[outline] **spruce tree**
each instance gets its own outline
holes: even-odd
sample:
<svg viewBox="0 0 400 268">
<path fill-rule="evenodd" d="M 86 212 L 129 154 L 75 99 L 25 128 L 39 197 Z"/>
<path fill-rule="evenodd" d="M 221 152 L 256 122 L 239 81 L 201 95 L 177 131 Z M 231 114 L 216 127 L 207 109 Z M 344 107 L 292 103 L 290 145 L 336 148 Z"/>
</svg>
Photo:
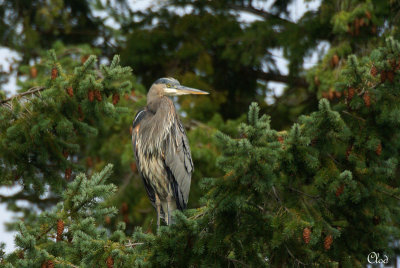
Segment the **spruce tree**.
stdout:
<svg viewBox="0 0 400 268">
<path fill-rule="evenodd" d="M 116 210 L 106 202 L 117 188 L 104 182 L 111 172 L 111 166 L 106 166 L 103 171 L 89 177 L 79 173 L 69 184 L 58 205 L 25 223 L 18 223 L 17 250 L 1 259 L 6 267 L 58 266 L 63 267 L 92 266 L 115 267 L 186 267 L 190 266 L 217 267 L 235 266 L 268 267 L 300 265 L 323 265 L 357 267 L 367 264 L 367 255 L 372 251 L 387 255 L 392 262 L 399 249 L 393 246 L 400 236 L 400 211 L 398 207 L 400 195 L 398 176 L 399 146 L 398 97 L 397 89 L 400 43 L 389 37 L 384 46 L 363 57 L 350 56 L 345 62 L 335 85 L 341 96 L 331 101 L 323 97 L 319 102 L 317 111 L 301 116 L 289 130 L 278 131 L 271 128 L 269 115 L 260 115 L 260 107 L 255 102 L 250 106 L 246 122 L 239 125 L 237 135 L 231 136 L 217 131 L 215 141 L 222 153 L 217 162 L 224 176 L 203 179 L 201 186 L 204 193 L 200 207 L 175 214 L 176 224 L 162 227 L 155 233 L 149 226 L 137 227 L 131 235 L 124 232 L 125 223 L 117 223 L 114 229 L 106 230 L 107 218 L 115 215 Z"/>
</svg>

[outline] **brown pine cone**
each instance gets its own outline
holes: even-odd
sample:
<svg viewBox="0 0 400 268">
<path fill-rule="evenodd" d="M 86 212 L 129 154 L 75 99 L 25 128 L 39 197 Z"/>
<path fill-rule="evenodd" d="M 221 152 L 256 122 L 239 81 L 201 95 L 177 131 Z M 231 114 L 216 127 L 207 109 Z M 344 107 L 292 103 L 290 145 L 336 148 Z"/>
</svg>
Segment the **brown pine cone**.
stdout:
<svg viewBox="0 0 400 268">
<path fill-rule="evenodd" d="M 349 145 L 346 151 L 346 159 L 347 161 L 352 150 L 352 147 L 354 146 L 350 145 Z"/>
<path fill-rule="evenodd" d="M 364 102 L 367 107 L 370 107 L 371 103 L 370 96 L 368 91 L 366 91 L 363 96 L 363 98 Z"/>
<path fill-rule="evenodd" d="M 86 160 L 86 166 L 89 167 L 89 168 L 93 166 L 93 159 L 89 156 Z"/>
<path fill-rule="evenodd" d="M 372 66 L 370 72 L 370 73 L 373 77 L 377 77 L 376 76 L 378 73 L 378 71 L 376 67 L 374 66 Z"/>
<path fill-rule="evenodd" d="M 72 87 L 71 86 L 67 88 L 67 94 L 71 97 L 75 96 L 74 95 L 74 92 Z"/>
<path fill-rule="evenodd" d="M 282 136 L 278 136 L 277 138 L 278 142 L 280 142 L 282 145 L 284 142 L 284 138 Z"/>
<path fill-rule="evenodd" d="M 114 93 L 112 98 L 112 102 L 114 106 L 115 105 L 119 102 L 120 98 L 120 95 L 116 93 Z"/>
<path fill-rule="evenodd" d="M 334 98 L 334 91 L 331 87 L 328 92 L 328 99 L 331 100 Z"/>
<path fill-rule="evenodd" d="M 308 244 L 310 241 L 311 230 L 307 227 L 305 229 L 304 227 L 303 234 L 303 239 L 306 244 Z"/>
<path fill-rule="evenodd" d="M 110 256 L 109 255 L 106 261 L 107 267 L 109 268 L 113 268 L 114 266 L 114 261 L 112 257 Z"/>
<path fill-rule="evenodd" d="M 368 11 L 365 12 L 366 17 L 370 20 L 371 18 L 372 17 L 370 12 Z"/>
<path fill-rule="evenodd" d="M 108 226 L 111 222 L 111 218 L 108 216 L 106 216 L 105 218 L 105 222 Z"/>
<path fill-rule="evenodd" d="M 51 78 L 52 80 L 56 79 L 58 75 L 58 71 L 56 67 L 53 67 L 51 73 Z"/>
<path fill-rule="evenodd" d="M 127 225 L 129 223 L 129 219 L 128 214 L 126 214 L 123 216 L 123 220 Z"/>
<path fill-rule="evenodd" d="M 67 181 L 70 180 L 71 175 L 72 171 L 71 168 L 67 168 L 65 171 L 65 178 Z"/>
<path fill-rule="evenodd" d="M 344 190 L 344 185 L 343 184 L 339 187 L 338 188 L 335 194 L 338 198 L 343 192 Z"/>
<path fill-rule="evenodd" d="M 334 68 L 335 67 L 339 64 L 339 58 L 337 54 L 333 55 L 333 56 L 331 60 L 331 64 Z"/>
<path fill-rule="evenodd" d="M 86 61 L 89 57 L 89 55 L 83 55 L 85 56 L 81 56 L 81 62 L 82 64 L 86 62 Z"/>
<path fill-rule="evenodd" d="M 78 112 L 79 116 L 78 120 L 81 121 L 83 121 L 84 117 L 84 116 L 81 105 L 79 103 L 78 108 Z"/>
<path fill-rule="evenodd" d="M 380 142 L 376 148 L 376 151 L 375 151 L 378 156 L 380 156 L 382 152 L 382 146 Z"/>
<path fill-rule="evenodd" d="M 394 79 L 394 72 L 392 71 L 388 71 L 386 74 L 386 76 L 390 83 L 393 83 Z"/>
<path fill-rule="evenodd" d="M 359 31 L 360 25 L 359 19 L 356 18 L 354 21 L 355 35 L 357 36 L 359 35 Z"/>
<path fill-rule="evenodd" d="M 390 60 L 388 60 L 392 68 L 392 70 L 395 70 L 396 68 L 396 60 L 394 59 Z"/>
<path fill-rule="evenodd" d="M 347 32 L 352 36 L 354 35 L 353 32 L 351 24 L 348 24 L 347 28 Z"/>
<path fill-rule="evenodd" d="M 332 244 L 333 240 L 333 239 L 332 235 L 328 235 L 328 237 L 327 235 L 324 241 L 324 246 L 325 250 L 329 250 Z"/>
<path fill-rule="evenodd" d="M 318 87 L 320 85 L 320 81 L 318 76 L 315 76 L 314 79 L 314 84 Z"/>
<path fill-rule="evenodd" d="M 355 93 L 355 89 L 353 88 L 349 88 L 348 90 L 348 94 L 347 98 L 349 101 L 353 98 Z"/>
<path fill-rule="evenodd" d="M 63 150 L 63 154 L 64 158 L 68 158 L 69 154 L 70 153 L 66 150 Z"/>
<path fill-rule="evenodd" d="M 387 74 L 385 70 L 382 70 L 381 73 L 381 81 L 383 84 L 386 80 L 387 76 Z"/>
<path fill-rule="evenodd" d="M 63 220 L 59 219 L 57 222 L 57 234 L 56 241 L 62 241 L 62 237 L 64 229 L 64 224 Z"/>
<path fill-rule="evenodd" d="M 102 96 L 99 90 L 95 90 L 94 93 L 95 97 L 98 102 L 102 101 Z"/>
<path fill-rule="evenodd" d="M 363 18 L 361 18 L 360 17 L 359 22 L 360 27 L 363 27 L 365 24 L 365 22 Z"/>
<path fill-rule="evenodd" d="M 17 253 L 19 254 L 17 254 L 19 259 L 24 259 L 24 251 L 22 250 Z"/>
<path fill-rule="evenodd" d="M 135 162 L 132 162 L 130 165 L 131 171 L 135 173 L 137 172 L 137 167 Z"/>
<path fill-rule="evenodd" d="M 123 202 L 121 208 L 121 213 L 124 214 L 128 213 L 128 204 L 125 202 Z"/>
<path fill-rule="evenodd" d="M 381 220 L 380 216 L 374 216 L 373 219 L 373 223 L 374 225 L 378 225 L 379 224 Z"/>
<path fill-rule="evenodd" d="M 371 29 L 371 33 L 375 35 L 377 32 L 377 30 L 376 25 L 372 25 Z"/>
<path fill-rule="evenodd" d="M 317 144 L 318 140 L 317 138 L 313 138 L 310 143 L 311 146 L 313 147 Z"/>
<path fill-rule="evenodd" d="M 93 102 L 94 100 L 94 91 L 93 90 L 89 90 L 88 93 L 88 98 L 90 102 Z"/>
<path fill-rule="evenodd" d="M 36 78 L 37 76 L 37 68 L 34 66 L 32 66 L 30 70 L 30 74 L 32 78 Z"/>
<path fill-rule="evenodd" d="M 52 260 L 48 260 L 47 263 L 47 268 L 54 268 L 54 262 Z"/>
</svg>

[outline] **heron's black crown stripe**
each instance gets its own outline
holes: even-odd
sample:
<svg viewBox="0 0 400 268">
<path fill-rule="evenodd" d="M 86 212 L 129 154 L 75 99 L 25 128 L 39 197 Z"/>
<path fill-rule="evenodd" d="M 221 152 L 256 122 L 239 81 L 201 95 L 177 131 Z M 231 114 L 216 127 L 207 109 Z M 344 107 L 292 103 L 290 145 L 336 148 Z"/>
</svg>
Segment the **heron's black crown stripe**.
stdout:
<svg viewBox="0 0 400 268">
<path fill-rule="evenodd" d="M 176 85 L 180 85 L 179 81 L 171 77 L 167 77 L 169 78 L 160 78 L 155 81 L 154 84 L 167 84 Z"/>
</svg>

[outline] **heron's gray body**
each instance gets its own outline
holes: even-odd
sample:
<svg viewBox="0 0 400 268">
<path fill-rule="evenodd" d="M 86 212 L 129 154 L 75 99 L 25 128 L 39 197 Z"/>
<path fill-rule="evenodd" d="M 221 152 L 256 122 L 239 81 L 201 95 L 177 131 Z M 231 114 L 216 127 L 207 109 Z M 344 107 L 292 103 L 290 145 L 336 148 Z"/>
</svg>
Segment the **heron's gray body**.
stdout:
<svg viewBox="0 0 400 268">
<path fill-rule="evenodd" d="M 167 78 L 163 78 L 156 81 L 151 88 L 147 97 L 147 106 L 138 112 L 133 123 L 132 140 L 135 157 L 138 169 L 142 177 L 148 195 L 153 205 L 157 210 L 158 217 L 164 218 L 168 225 L 170 222 L 170 213 L 177 209 L 182 210 L 186 208 L 190 191 L 191 177 L 194 168 L 188 141 L 185 130 L 177 114 L 172 100 L 165 96 L 166 86 L 171 87 Z M 173 79 L 171 83 L 180 83 Z M 156 83 L 161 80 L 162 83 Z"/>
</svg>

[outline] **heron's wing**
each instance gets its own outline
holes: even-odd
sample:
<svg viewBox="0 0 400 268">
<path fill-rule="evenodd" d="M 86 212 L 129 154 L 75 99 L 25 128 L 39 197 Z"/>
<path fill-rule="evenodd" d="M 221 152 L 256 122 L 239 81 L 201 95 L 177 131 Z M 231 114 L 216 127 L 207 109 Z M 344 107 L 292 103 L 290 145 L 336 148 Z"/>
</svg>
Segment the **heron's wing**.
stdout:
<svg viewBox="0 0 400 268">
<path fill-rule="evenodd" d="M 194 169 L 189 144 L 185 130 L 177 116 L 174 116 L 174 123 L 171 125 L 171 129 L 165 142 L 164 154 L 165 160 L 165 165 L 177 205 L 180 210 L 185 209 L 188 201 L 191 181 L 191 175 Z"/>
<path fill-rule="evenodd" d="M 138 169 L 141 174 L 142 180 L 143 180 L 146 191 L 153 206 L 155 206 L 155 193 L 149 182 L 149 179 L 140 171 L 142 170 L 140 160 L 139 162 L 138 149 L 139 149 L 138 142 L 138 135 L 140 127 L 141 121 L 146 117 L 147 113 L 149 113 L 146 108 L 142 108 L 144 109 L 139 110 L 134 119 L 132 127 L 132 141 L 133 149 L 135 154 L 135 158 L 137 166 Z"/>
</svg>

